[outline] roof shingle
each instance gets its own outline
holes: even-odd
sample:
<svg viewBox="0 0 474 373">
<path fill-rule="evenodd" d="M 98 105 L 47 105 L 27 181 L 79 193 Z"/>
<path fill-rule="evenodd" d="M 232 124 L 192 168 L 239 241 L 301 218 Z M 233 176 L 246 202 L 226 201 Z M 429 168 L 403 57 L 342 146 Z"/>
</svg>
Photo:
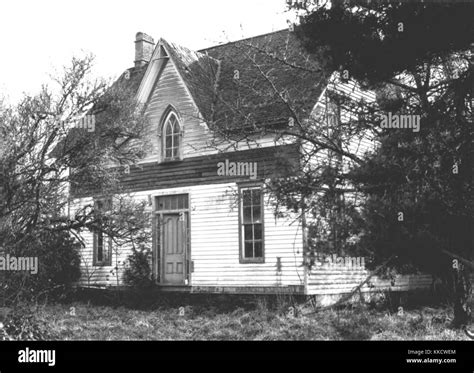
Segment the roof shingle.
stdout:
<svg viewBox="0 0 474 373">
<path fill-rule="evenodd" d="M 257 125 L 262 126 L 288 123 L 290 117 L 300 120 L 308 118 L 329 77 L 316 57 L 305 52 L 297 37 L 290 31 L 285 30 L 209 48 L 196 52 L 162 40 L 171 57 L 205 120 L 208 124 L 231 129 Z"/>
</svg>

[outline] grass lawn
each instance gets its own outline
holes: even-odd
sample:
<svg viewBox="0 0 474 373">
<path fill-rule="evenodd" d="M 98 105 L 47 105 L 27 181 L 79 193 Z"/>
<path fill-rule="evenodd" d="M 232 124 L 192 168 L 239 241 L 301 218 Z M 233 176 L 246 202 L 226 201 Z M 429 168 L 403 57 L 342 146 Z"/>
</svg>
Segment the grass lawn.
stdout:
<svg viewBox="0 0 474 373">
<path fill-rule="evenodd" d="M 55 304 L 40 306 L 36 313 L 37 318 L 45 323 L 53 339 L 66 340 L 467 340 L 467 336 L 461 331 L 451 329 L 448 310 L 441 307 L 422 307 L 412 310 L 405 310 L 402 315 L 384 310 L 369 309 L 365 306 L 358 306 L 350 309 L 328 310 L 305 316 L 312 309 L 302 307 L 296 317 L 289 317 L 286 313 L 286 306 L 270 309 L 265 302 L 258 302 L 252 309 L 236 307 L 224 310 L 214 306 L 186 306 L 181 317 L 177 306 L 163 306 L 150 310 L 136 310 L 128 308 L 93 305 L 78 302 L 68 304 Z M 75 316 L 70 313 L 74 306 Z"/>
</svg>

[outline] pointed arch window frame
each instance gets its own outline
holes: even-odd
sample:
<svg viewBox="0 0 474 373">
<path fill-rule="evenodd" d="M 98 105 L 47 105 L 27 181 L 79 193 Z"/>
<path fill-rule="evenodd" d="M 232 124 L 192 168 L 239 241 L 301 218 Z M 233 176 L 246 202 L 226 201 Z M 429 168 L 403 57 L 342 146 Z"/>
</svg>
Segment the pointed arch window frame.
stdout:
<svg viewBox="0 0 474 373">
<path fill-rule="evenodd" d="M 170 105 L 165 112 L 162 118 L 160 128 L 161 150 L 161 158 L 163 162 L 170 162 L 181 161 L 183 158 L 183 134 L 184 134 L 181 117 L 175 108 Z M 167 132 L 170 120 L 174 116 L 175 120 L 173 124 L 173 128 L 171 136 L 171 149 L 170 148 L 167 143 L 167 139 L 169 136 Z M 176 135 L 176 125 L 179 131 Z M 178 141 L 178 146 L 175 146 L 175 141 Z M 168 150 L 171 150 L 171 157 L 169 154 Z"/>
</svg>

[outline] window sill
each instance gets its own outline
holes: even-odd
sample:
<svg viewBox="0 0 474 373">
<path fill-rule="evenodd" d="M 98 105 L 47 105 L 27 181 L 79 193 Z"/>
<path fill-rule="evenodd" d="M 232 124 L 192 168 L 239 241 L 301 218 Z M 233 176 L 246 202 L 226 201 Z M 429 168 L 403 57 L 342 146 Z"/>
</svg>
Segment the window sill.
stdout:
<svg viewBox="0 0 474 373">
<path fill-rule="evenodd" d="M 102 263 L 96 263 L 92 265 L 94 266 L 92 267 L 99 267 L 97 268 L 106 267 L 112 267 L 112 264 Z"/>
<path fill-rule="evenodd" d="M 184 160 L 180 158 L 178 159 L 171 159 L 163 160 L 159 163 L 166 164 L 170 164 L 179 163 L 183 161 Z"/>
<path fill-rule="evenodd" d="M 248 259 L 240 258 L 240 264 L 263 264 L 265 263 L 265 259 L 264 258 L 254 259 Z"/>
</svg>

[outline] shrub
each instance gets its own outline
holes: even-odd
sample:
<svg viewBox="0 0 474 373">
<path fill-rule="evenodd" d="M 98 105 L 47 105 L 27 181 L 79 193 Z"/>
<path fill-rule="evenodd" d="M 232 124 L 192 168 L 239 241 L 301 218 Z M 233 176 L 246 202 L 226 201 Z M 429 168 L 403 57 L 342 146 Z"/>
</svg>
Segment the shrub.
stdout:
<svg viewBox="0 0 474 373">
<path fill-rule="evenodd" d="M 136 289 L 146 290 L 152 287 L 153 283 L 151 265 L 150 267 L 151 254 L 151 250 L 143 244 L 139 244 L 138 248 L 133 248 L 133 252 L 128 258 L 128 265 L 124 272 L 124 283 Z"/>
<path fill-rule="evenodd" d="M 4 248 L 3 256 L 7 254 L 16 257 L 29 257 L 37 258 L 37 274 L 30 271 L 3 271 L 0 292 L 4 305 L 8 305 L 19 300 L 35 300 L 42 296 L 55 296 L 64 295 L 74 282 L 80 278 L 80 258 L 79 254 L 80 244 L 66 232 L 52 232 L 44 231 L 34 236 L 25 237 L 20 244 Z"/>
</svg>

